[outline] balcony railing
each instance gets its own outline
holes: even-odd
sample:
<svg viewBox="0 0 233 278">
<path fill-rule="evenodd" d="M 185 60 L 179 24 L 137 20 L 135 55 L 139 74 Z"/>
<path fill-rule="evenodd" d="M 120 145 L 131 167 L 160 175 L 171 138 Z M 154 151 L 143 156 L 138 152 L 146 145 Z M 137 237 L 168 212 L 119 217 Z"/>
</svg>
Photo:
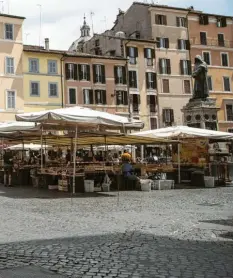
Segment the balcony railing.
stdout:
<svg viewBox="0 0 233 278">
<path fill-rule="evenodd" d="M 233 48 L 233 41 L 226 40 L 222 41 L 217 40 L 219 39 L 215 39 L 207 38 L 205 41 L 205 45 L 204 43 L 202 44 L 200 38 L 196 37 L 192 37 L 191 39 L 190 37 L 190 41 L 191 45 L 203 45 L 209 46 L 220 47 Z"/>
</svg>

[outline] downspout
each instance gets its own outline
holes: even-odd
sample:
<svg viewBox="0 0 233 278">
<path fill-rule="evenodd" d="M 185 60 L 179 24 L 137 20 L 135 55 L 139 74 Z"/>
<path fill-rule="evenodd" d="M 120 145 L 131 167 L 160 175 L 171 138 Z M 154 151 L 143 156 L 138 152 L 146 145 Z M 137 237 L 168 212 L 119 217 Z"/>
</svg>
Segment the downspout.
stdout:
<svg viewBox="0 0 233 278">
<path fill-rule="evenodd" d="M 189 22 L 188 18 L 190 11 L 191 10 L 189 10 L 186 16 L 187 26 L 187 30 L 189 45 L 189 57 L 191 62 L 191 66 L 192 65 L 192 61 L 191 50 L 191 43 L 190 39 L 189 26 Z M 194 90 L 192 78 L 191 79 L 191 85 L 192 93 L 193 95 L 193 90 Z M 192 66 L 191 67 L 191 72 L 192 70 Z"/>
<path fill-rule="evenodd" d="M 154 47 L 155 55 L 155 70 L 156 76 L 157 92 L 157 114 L 158 124 L 158 128 L 160 128 L 160 119 L 161 119 L 160 115 L 160 111 L 159 98 L 158 83 L 158 70 L 156 60 L 156 51 L 157 47 L 156 49 L 157 40 L 156 43 Z"/>
<path fill-rule="evenodd" d="M 64 108 L 64 87 L 63 72 L 63 62 L 65 59 L 65 53 L 63 53 L 61 59 L 60 58 L 60 63 L 61 79 L 61 94 L 62 108 Z"/>
</svg>

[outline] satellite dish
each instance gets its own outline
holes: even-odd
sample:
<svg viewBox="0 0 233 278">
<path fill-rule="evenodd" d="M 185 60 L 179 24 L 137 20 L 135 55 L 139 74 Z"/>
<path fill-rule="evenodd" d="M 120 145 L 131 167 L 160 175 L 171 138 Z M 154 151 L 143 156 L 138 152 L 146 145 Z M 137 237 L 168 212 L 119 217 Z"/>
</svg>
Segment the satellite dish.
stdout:
<svg viewBox="0 0 233 278">
<path fill-rule="evenodd" d="M 115 34 L 116 37 L 125 38 L 126 37 L 124 32 L 122 31 L 120 31 Z"/>
</svg>

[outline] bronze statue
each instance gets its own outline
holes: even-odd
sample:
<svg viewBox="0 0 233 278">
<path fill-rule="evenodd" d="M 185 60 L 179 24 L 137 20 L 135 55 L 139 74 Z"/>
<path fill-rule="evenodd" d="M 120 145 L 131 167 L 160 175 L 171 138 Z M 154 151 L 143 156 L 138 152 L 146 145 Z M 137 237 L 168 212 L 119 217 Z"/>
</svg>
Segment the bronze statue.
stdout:
<svg viewBox="0 0 233 278">
<path fill-rule="evenodd" d="M 193 99 L 197 99 L 206 100 L 209 96 L 208 82 L 207 79 L 208 68 L 206 63 L 200 55 L 197 55 L 195 58 L 194 72 L 193 72 L 192 76 L 195 80 L 194 87 Z"/>
</svg>

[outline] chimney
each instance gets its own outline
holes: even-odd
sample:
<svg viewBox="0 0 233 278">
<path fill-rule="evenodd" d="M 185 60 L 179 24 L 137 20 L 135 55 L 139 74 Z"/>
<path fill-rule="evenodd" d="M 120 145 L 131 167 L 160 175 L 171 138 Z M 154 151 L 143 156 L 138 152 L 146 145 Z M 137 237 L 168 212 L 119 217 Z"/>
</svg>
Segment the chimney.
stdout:
<svg viewBox="0 0 233 278">
<path fill-rule="evenodd" d="M 45 49 L 48 50 L 49 50 L 49 38 L 45 38 Z"/>
</svg>

